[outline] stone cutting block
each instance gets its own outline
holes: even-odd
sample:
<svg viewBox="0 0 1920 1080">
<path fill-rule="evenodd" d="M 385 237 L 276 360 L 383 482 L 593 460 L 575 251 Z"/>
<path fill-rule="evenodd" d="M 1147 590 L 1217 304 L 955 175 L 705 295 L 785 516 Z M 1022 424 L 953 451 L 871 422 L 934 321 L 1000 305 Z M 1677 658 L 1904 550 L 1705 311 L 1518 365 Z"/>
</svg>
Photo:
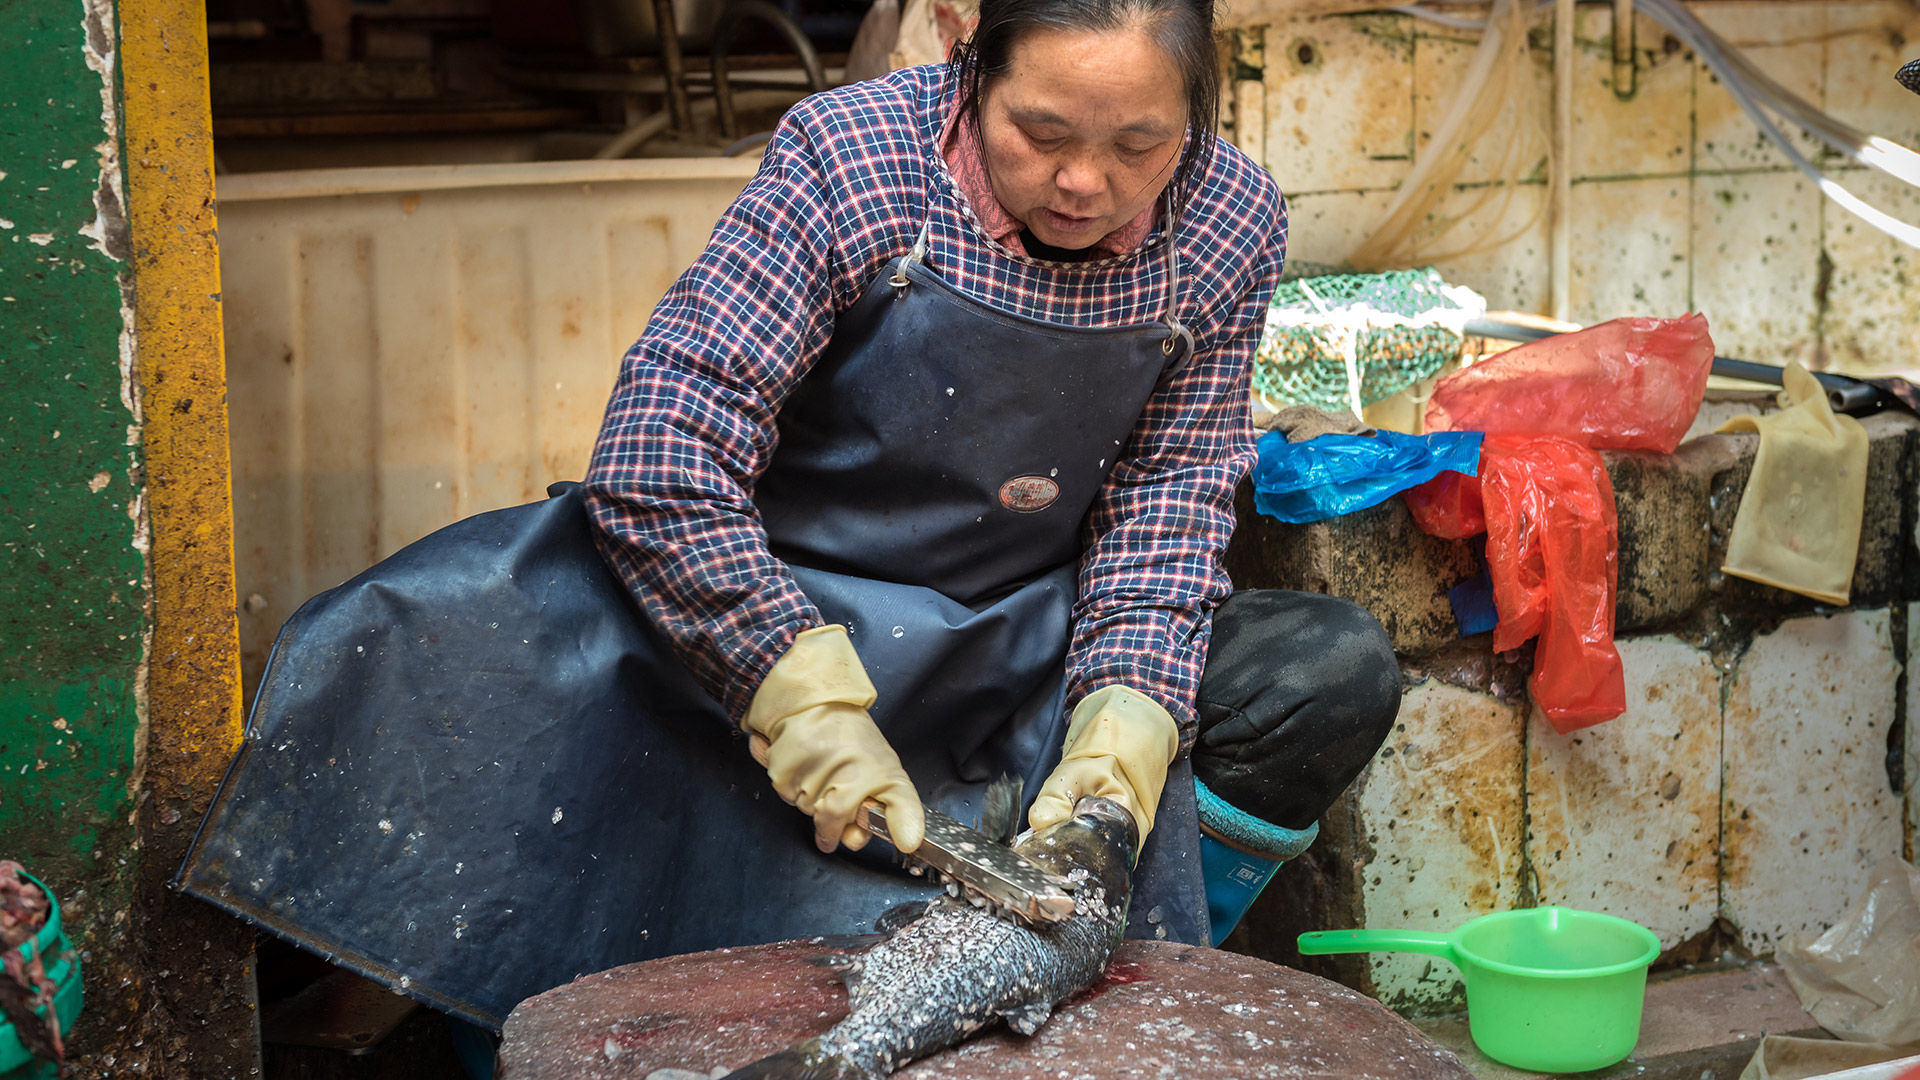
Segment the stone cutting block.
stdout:
<svg viewBox="0 0 1920 1080">
<path fill-rule="evenodd" d="M 1720 673 L 1710 655 L 1672 637 L 1625 638 L 1617 642 L 1626 673 L 1627 711 L 1616 719 L 1563 736 L 1536 714 L 1530 720 L 1526 793 L 1529 832 L 1528 853 L 1540 902 L 1607 912 L 1647 925 L 1668 949 L 1708 929 L 1718 914 L 1718 848 L 1720 785 Z"/>
<path fill-rule="evenodd" d="M 1897 664 L 1888 609 L 1877 609 L 1791 619 L 1755 639 L 1735 671 L 1724 709 L 1722 912 L 1739 930 L 1743 944 L 1757 954 L 1769 954 L 1790 935 L 1825 929 L 1859 895 L 1874 861 L 1902 851 L 1903 794 L 1892 789 L 1888 766 L 1889 730 L 1895 719 Z"/>
<path fill-rule="evenodd" d="M 1340 596 L 1361 605 L 1380 620 L 1398 652 L 1409 655 L 1437 648 L 1459 638 L 1446 589 L 1476 572 L 1476 558 L 1465 542 L 1441 540 L 1421 532 L 1402 500 L 1396 497 L 1364 510 L 1304 526 L 1284 523 L 1256 511 L 1250 484 L 1242 483 L 1237 501 L 1238 527 L 1225 556 L 1225 566 L 1237 588 L 1281 588 Z"/>
<path fill-rule="evenodd" d="M 1323 979 L 1237 954 L 1168 943 L 1128 942 L 1117 952 L 1104 980 L 1061 1005 L 1036 1035 L 1026 1038 L 999 1028 L 902 1069 L 895 1077 L 1042 1080 L 1085 1077 L 1214 1080 L 1315 1076 L 1359 1080 L 1473 1080 L 1457 1058 L 1376 1002 Z M 862 942 L 817 939 L 664 958 L 589 975 L 521 1003 L 505 1022 L 497 1075 L 502 1080 L 638 1080 L 719 1075 L 826 1031 L 846 1015 L 846 997 L 836 974 L 813 960 L 854 955 Z"/>
</svg>

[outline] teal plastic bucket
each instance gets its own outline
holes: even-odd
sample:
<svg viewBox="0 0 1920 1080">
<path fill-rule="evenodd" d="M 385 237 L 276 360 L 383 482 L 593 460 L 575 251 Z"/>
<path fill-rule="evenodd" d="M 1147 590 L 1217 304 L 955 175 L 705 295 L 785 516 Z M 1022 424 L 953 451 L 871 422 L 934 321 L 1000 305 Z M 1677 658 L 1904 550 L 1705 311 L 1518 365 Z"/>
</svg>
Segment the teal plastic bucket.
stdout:
<svg viewBox="0 0 1920 1080">
<path fill-rule="evenodd" d="M 63 1039 L 82 1009 L 82 982 L 79 958 L 63 930 L 60 907 L 52 892 L 36 878 L 22 872 L 21 876 L 41 889 L 48 898 L 50 907 L 46 921 L 34 938 L 17 949 L 27 961 L 40 956 L 48 978 L 55 986 L 53 1004 Z M 0 1080 L 26 1080 L 33 1077 L 54 1075 L 52 1063 L 34 1057 L 21 1041 L 13 1023 L 0 1015 Z M 44 1005 L 39 1013 L 44 1016 Z"/>
</svg>

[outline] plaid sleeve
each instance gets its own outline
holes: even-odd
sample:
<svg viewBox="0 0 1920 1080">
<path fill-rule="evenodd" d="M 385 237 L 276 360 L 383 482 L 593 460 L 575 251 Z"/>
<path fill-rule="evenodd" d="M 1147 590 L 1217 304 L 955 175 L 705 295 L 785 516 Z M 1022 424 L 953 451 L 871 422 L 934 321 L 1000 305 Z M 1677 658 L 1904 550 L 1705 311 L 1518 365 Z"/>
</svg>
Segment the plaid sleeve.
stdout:
<svg viewBox="0 0 1920 1080">
<path fill-rule="evenodd" d="M 601 550 L 699 682 L 740 722 L 766 671 L 800 632 L 823 620 L 771 551 L 750 494 L 777 441 L 775 418 L 780 404 L 824 348 L 833 328 L 834 294 L 832 214 L 820 161 L 795 113 L 790 113 L 771 144 L 760 171 L 722 218 L 704 252 L 658 304 L 642 336 L 625 357 L 592 459 L 585 487 Z"/>
<path fill-rule="evenodd" d="M 1088 520 L 1089 543 L 1082 561 L 1067 670 L 1069 706 L 1098 687 L 1119 682 L 1148 694 L 1168 709 L 1180 727 L 1180 754 L 1190 752 L 1196 725 L 1195 699 L 1209 647 L 1212 609 L 1231 590 L 1220 559 L 1234 527 L 1233 491 L 1254 460 L 1250 413 L 1250 365 L 1263 328 L 1265 309 L 1282 270 L 1287 232 L 1285 209 L 1276 193 L 1268 211 L 1253 218 L 1271 222 L 1268 238 L 1240 280 L 1245 287 L 1237 296 L 1224 298 L 1210 324 L 1195 325 L 1197 349 L 1187 368 L 1152 398 L 1131 436 L 1126 455 L 1111 472 Z"/>
</svg>

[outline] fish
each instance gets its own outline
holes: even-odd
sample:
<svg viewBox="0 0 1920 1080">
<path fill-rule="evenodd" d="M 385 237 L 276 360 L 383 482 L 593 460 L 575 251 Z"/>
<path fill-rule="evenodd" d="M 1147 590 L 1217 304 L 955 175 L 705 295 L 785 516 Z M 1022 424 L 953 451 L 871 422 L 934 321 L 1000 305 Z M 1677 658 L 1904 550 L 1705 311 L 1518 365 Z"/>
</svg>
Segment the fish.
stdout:
<svg viewBox="0 0 1920 1080">
<path fill-rule="evenodd" d="M 1093 796 L 1080 799 L 1071 818 L 1022 836 L 1011 846 L 1024 857 L 1074 884 L 1075 914 L 1061 922 L 1032 927 L 1001 916 L 952 885 L 917 918 L 849 963 L 841 974 L 848 993 L 849 1015 L 827 1032 L 735 1070 L 724 1080 L 879 1080 L 912 1061 L 958 1043 L 1000 1022 L 1022 1035 L 1036 1034 L 1058 1004 L 1097 982 L 1122 938 L 1127 920 L 1138 832 L 1130 811 L 1111 799 Z M 982 820 L 982 832 L 1004 834 L 1005 825 Z"/>
<path fill-rule="evenodd" d="M 1904 87 L 1916 93 L 1920 93 L 1920 58 L 1909 62 L 1896 72 L 1895 78 Z"/>
</svg>

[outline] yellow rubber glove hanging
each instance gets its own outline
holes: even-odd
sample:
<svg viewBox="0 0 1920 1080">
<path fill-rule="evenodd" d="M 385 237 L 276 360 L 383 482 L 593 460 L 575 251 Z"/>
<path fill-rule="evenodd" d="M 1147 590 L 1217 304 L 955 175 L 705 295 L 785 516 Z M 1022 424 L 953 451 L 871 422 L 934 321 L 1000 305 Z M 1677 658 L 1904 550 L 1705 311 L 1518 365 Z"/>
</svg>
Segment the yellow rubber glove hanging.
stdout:
<svg viewBox="0 0 1920 1080">
<path fill-rule="evenodd" d="M 1770 414 L 1734 416 L 1719 427 L 1720 432 L 1758 431 L 1761 443 L 1735 520 L 1723 572 L 1839 605 L 1848 603 L 1861 530 L 1869 446 L 1864 428 L 1853 417 L 1833 413 L 1824 388 L 1803 366 L 1794 362 L 1783 373 L 1782 411 Z"/>
<path fill-rule="evenodd" d="M 1125 806 L 1135 818 L 1142 846 L 1152 828 L 1168 769 L 1178 749 L 1178 726 L 1168 712 L 1154 700 L 1126 686 L 1112 685 L 1093 691 L 1075 707 L 1064 744 L 1063 759 L 1044 784 L 1029 813 L 1029 824 L 1036 830 L 1069 818 L 1079 798 L 1092 795 L 1109 797 Z"/>
<path fill-rule="evenodd" d="M 856 851 L 870 840 L 871 832 L 854 822 L 863 802 L 871 798 L 884 805 L 888 830 L 896 848 L 907 854 L 918 848 L 924 835 L 924 808 L 896 753 L 866 711 L 877 696 L 843 625 L 827 625 L 802 632 L 783 656 L 772 666 L 749 706 L 745 724 L 752 734 L 754 756 L 765 765 L 779 797 L 814 818 L 817 846 L 827 853 L 842 845 Z"/>
</svg>

